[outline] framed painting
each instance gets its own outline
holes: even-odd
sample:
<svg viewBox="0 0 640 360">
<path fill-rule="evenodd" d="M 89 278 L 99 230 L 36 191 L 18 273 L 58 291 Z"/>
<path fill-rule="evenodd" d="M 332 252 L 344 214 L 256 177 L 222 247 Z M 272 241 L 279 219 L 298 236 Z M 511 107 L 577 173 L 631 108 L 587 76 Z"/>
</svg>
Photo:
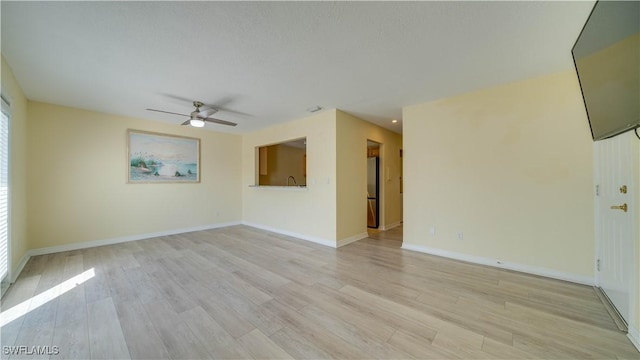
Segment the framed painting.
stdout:
<svg viewBox="0 0 640 360">
<path fill-rule="evenodd" d="M 187 137 L 156 133 L 129 129 L 127 133 L 128 141 L 128 183 L 200 183 L 200 139 Z"/>
</svg>

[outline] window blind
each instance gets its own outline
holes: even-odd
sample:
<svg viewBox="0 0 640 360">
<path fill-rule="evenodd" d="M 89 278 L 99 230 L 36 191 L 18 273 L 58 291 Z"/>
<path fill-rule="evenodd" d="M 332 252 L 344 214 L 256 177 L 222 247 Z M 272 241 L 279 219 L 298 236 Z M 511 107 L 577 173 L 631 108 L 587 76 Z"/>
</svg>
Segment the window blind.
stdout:
<svg viewBox="0 0 640 360">
<path fill-rule="evenodd" d="M 8 273 L 9 251 L 9 183 L 8 179 L 9 165 L 9 132 L 10 110 L 8 102 L 2 97 L 1 117 L 0 128 L 0 279 L 2 283 L 6 283 Z"/>
</svg>

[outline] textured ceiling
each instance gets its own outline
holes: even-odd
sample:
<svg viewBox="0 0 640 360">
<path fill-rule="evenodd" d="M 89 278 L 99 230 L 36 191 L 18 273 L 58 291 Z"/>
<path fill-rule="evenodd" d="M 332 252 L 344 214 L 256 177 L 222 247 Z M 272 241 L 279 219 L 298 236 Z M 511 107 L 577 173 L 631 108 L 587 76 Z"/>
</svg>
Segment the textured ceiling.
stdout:
<svg viewBox="0 0 640 360">
<path fill-rule="evenodd" d="M 391 124 L 392 119 L 401 119 L 402 107 L 499 84 L 571 69 L 573 65 L 570 50 L 595 2 L 194 2 L 12 2 L 2 0 L 1 5 L 1 51 L 29 99 L 104 112 L 180 124 L 184 118 L 146 111 L 152 108 L 187 114 L 192 110 L 189 100 L 198 100 L 224 108 L 215 117 L 239 123 L 236 128 L 207 123 L 208 130 L 244 133 L 309 115 L 306 109 L 318 105 L 324 108 L 338 108 L 398 132 L 402 122 Z"/>
</svg>

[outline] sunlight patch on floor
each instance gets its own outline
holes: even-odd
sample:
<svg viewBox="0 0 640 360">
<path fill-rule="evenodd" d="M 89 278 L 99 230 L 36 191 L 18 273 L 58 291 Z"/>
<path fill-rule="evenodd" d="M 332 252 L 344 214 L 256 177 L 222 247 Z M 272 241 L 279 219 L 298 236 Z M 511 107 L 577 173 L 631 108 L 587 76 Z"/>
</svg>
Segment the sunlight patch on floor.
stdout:
<svg viewBox="0 0 640 360">
<path fill-rule="evenodd" d="M 95 276 L 94 267 L 65 281 L 35 296 L 30 298 L 11 308 L 0 313 L 0 328 L 23 316 L 52 300 L 80 285 Z"/>
</svg>

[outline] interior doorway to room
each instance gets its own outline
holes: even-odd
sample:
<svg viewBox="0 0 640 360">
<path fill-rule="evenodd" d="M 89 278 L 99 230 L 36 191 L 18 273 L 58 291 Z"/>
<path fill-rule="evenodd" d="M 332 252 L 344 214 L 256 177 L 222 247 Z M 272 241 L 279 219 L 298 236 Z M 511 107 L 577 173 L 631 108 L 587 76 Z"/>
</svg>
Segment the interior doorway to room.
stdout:
<svg viewBox="0 0 640 360">
<path fill-rule="evenodd" d="M 380 225 L 380 148 L 381 144 L 373 141 L 368 140 L 367 143 L 367 226 L 371 229 L 378 229 Z"/>
</svg>

